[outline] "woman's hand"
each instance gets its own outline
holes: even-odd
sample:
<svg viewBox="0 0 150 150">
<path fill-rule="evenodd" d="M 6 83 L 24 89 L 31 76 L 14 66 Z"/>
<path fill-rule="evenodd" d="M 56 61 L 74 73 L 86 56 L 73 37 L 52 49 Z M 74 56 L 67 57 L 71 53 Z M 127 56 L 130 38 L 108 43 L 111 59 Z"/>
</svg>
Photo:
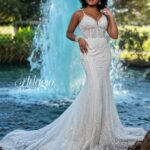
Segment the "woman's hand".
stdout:
<svg viewBox="0 0 150 150">
<path fill-rule="evenodd" d="M 102 11 L 104 14 L 105 15 L 108 17 L 113 17 L 113 15 L 109 9 L 108 8 L 104 8 Z"/>
<path fill-rule="evenodd" d="M 88 48 L 88 44 L 86 40 L 82 38 L 79 38 L 78 42 L 79 44 L 80 49 L 83 54 L 88 52 L 87 46 Z"/>
</svg>

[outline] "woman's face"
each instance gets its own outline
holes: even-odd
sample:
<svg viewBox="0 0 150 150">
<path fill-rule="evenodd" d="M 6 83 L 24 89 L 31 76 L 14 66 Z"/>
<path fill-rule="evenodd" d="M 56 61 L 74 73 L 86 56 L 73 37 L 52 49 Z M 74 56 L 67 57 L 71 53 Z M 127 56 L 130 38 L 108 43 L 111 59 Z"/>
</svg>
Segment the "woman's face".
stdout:
<svg viewBox="0 0 150 150">
<path fill-rule="evenodd" d="M 91 6 L 96 5 L 98 4 L 99 0 L 86 0 L 87 4 Z"/>
</svg>

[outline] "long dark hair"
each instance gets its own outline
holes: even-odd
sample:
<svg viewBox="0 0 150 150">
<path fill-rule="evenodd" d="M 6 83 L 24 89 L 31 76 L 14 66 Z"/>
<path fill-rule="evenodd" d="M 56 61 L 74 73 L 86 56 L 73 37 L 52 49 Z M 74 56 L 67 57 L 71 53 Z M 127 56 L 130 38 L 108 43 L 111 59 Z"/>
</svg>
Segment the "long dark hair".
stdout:
<svg viewBox="0 0 150 150">
<path fill-rule="evenodd" d="M 109 0 L 98 0 L 102 3 L 99 5 L 98 3 L 97 6 L 98 10 L 100 11 L 100 10 L 105 8 L 107 5 L 107 1 Z M 87 7 L 88 5 L 86 2 L 86 0 L 80 0 L 82 7 L 83 8 Z"/>
</svg>

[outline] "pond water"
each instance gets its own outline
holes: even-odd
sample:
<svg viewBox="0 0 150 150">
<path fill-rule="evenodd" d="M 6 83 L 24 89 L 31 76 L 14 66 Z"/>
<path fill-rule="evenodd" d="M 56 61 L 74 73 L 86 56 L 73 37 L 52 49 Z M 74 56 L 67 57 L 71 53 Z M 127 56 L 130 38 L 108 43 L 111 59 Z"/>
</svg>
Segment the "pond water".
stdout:
<svg viewBox="0 0 150 150">
<path fill-rule="evenodd" d="M 24 129 L 29 130 L 38 129 L 50 123 L 65 111 L 72 102 L 71 100 L 53 100 L 46 94 L 40 90 L 34 89 L 33 88 L 19 89 L 16 85 L 16 81 L 20 81 L 30 76 L 38 75 L 38 72 L 30 72 L 30 67 L 26 65 L 10 65 L 1 65 L 0 68 L 0 128 L 0 139 L 7 133 L 15 129 Z M 113 86 L 114 92 L 114 96 L 118 111 L 121 119 L 124 125 L 127 126 L 144 127 L 147 131 L 150 127 L 150 81 L 145 79 L 145 75 L 148 69 L 143 69 L 139 70 L 133 69 L 125 69 L 120 75 L 120 77 L 117 82 Z"/>
</svg>

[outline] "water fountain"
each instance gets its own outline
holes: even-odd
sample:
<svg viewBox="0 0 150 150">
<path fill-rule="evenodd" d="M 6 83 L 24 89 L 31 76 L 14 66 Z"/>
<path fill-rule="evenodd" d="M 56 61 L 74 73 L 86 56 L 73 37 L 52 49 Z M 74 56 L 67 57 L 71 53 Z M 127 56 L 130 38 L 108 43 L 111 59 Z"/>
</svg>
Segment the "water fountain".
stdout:
<svg viewBox="0 0 150 150">
<path fill-rule="evenodd" d="M 41 6 L 42 21 L 37 28 L 37 31 L 34 38 L 34 46 L 35 46 L 31 55 L 28 59 L 31 65 L 31 71 L 35 69 L 40 69 L 40 79 L 46 79 L 54 81 L 53 86 L 47 88 L 47 94 L 53 99 L 69 98 L 70 99 L 75 98 L 84 83 L 85 75 L 82 67 L 80 61 L 79 52 L 79 48 L 77 43 L 72 42 L 66 38 L 66 32 L 71 16 L 73 12 L 81 7 L 79 0 L 76 0 L 64 2 L 64 0 L 57 1 L 53 0 L 47 0 L 44 4 L 44 1 Z M 76 34 L 80 34 L 78 27 L 75 32 Z M 109 1 L 109 5 L 111 5 L 113 1 Z M 39 52 L 40 57 L 36 57 Z"/>
</svg>

